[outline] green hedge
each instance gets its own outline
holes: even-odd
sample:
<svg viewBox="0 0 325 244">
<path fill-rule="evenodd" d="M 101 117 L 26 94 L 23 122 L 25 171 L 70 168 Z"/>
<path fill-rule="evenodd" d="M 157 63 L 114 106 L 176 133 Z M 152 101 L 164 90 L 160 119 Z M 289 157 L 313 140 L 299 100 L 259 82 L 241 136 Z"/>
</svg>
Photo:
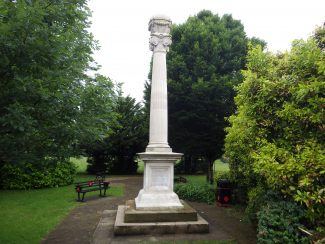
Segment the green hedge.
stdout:
<svg viewBox="0 0 325 244">
<path fill-rule="evenodd" d="M 214 173 L 214 179 L 217 184 L 218 180 L 222 179 L 226 179 L 230 180 L 230 172 L 228 171 L 218 171 Z"/>
<path fill-rule="evenodd" d="M 306 236 L 303 236 L 301 232 L 298 227 L 302 226 L 300 222 L 303 222 L 305 213 L 302 207 L 293 202 L 285 201 L 278 201 L 272 202 L 272 201 L 265 204 L 257 214 L 258 222 L 258 232 L 257 236 L 259 244 L 278 243 L 310 243 L 310 239 Z"/>
<path fill-rule="evenodd" d="M 12 165 L 8 164 L 4 165 L 1 169 L 0 176 L 0 187 L 3 189 L 34 189 L 55 187 L 68 185 L 73 183 L 74 177 L 76 173 L 76 168 L 74 164 L 68 161 L 64 161 L 66 162 L 61 162 L 38 167 L 32 164 L 28 163 L 21 165 Z"/>
<path fill-rule="evenodd" d="M 211 186 L 207 184 L 202 184 L 204 185 L 188 183 L 186 184 L 176 184 L 174 188 L 175 193 L 182 199 L 191 201 L 202 202 L 207 202 L 205 203 L 211 204 L 215 202 L 215 192 L 211 187 Z"/>
</svg>

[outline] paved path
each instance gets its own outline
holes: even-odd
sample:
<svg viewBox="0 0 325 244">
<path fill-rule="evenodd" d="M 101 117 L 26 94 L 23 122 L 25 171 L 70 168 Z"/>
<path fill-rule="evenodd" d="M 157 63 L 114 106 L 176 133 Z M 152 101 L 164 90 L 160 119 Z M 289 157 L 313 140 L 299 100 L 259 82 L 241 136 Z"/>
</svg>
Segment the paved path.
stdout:
<svg viewBox="0 0 325 244">
<path fill-rule="evenodd" d="M 117 206 L 124 204 L 126 200 L 134 199 L 142 187 L 142 177 L 129 177 L 125 178 L 117 178 L 110 181 L 112 185 L 125 184 L 125 193 L 123 197 L 112 197 L 100 198 L 96 197 L 89 199 L 79 207 L 75 208 L 63 221 L 63 222 L 42 241 L 43 244 L 63 244 L 68 243 L 87 244 L 91 243 L 100 244 L 110 244 L 165 241 L 198 240 L 234 240 L 238 243 L 256 243 L 256 234 L 253 227 L 246 222 L 241 220 L 242 213 L 237 209 L 232 207 L 228 208 L 217 207 L 214 205 L 209 205 L 202 203 L 189 202 L 210 224 L 210 233 L 206 234 L 193 234 L 161 235 L 156 236 L 148 235 L 129 236 L 117 237 L 113 236 L 113 227 Z"/>
</svg>

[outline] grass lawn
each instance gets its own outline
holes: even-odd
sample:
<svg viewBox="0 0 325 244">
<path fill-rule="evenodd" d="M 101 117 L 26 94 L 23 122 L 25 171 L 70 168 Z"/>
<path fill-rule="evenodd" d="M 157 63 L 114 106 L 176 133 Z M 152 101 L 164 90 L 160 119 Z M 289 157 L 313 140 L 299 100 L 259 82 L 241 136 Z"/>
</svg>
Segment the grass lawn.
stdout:
<svg viewBox="0 0 325 244">
<path fill-rule="evenodd" d="M 87 168 L 87 158 L 85 157 L 81 157 L 77 158 L 70 158 L 70 161 L 74 163 L 77 167 L 77 173 L 85 173 Z"/>
<path fill-rule="evenodd" d="M 198 175 L 183 175 L 188 181 L 189 182 L 195 184 L 206 184 L 206 176 L 205 174 L 202 174 Z M 214 166 L 214 172 L 225 172 L 229 171 L 229 165 L 226 163 L 224 163 L 219 159 L 215 161 Z M 214 183 L 213 188 L 215 185 Z"/>
<path fill-rule="evenodd" d="M 0 243 L 20 243 L 18 244 L 27 243 L 38 243 L 52 230 L 58 225 L 71 210 L 82 203 L 76 202 L 77 195 L 74 189 L 74 185 L 70 185 L 70 186 L 55 188 L 35 190 L 12 190 L 8 191 L 4 190 L 0 190 L 0 214 L 1 218 L 0 225 Z M 109 196 L 123 196 L 123 187 L 112 187 L 105 193 Z M 94 176 L 83 174 L 78 174 L 74 182 L 89 180 L 94 178 Z M 86 160 L 83 158 L 76 160 L 78 166 L 84 167 Z M 97 192 L 89 192 L 86 196 L 96 195 L 100 194 Z"/>
<path fill-rule="evenodd" d="M 225 172 L 229 171 L 229 165 L 230 164 L 226 163 L 223 162 L 219 159 L 215 161 L 214 166 L 214 172 Z"/>
</svg>

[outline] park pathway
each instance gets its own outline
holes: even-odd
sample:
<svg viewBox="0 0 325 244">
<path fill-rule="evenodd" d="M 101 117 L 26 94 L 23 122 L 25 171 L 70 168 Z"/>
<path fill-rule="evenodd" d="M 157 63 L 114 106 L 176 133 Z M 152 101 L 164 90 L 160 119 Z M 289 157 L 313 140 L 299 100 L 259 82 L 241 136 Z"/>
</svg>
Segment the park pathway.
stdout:
<svg viewBox="0 0 325 244">
<path fill-rule="evenodd" d="M 128 243 L 173 241 L 192 240 L 233 240 L 237 243 L 242 243 L 246 244 L 256 243 L 256 234 L 253 227 L 248 222 L 241 219 L 242 213 L 239 209 L 234 207 L 226 208 L 219 207 L 202 203 L 189 202 L 210 224 L 210 233 L 206 234 L 193 234 L 161 235 L 156 236 L 147 235 L 131 236 L 115 237 L 113 234 L 113 226 L 115 219 L 115 215 L 118 205 L 124 204 L 126 200 L 135 198 L 142 187 L 142 177 L 134 176 L 129 177 L 121 177 L 112 179 L 110 184 L 114 185 L 125 184 L 125 193 L 123 197 L 111 197 L 101 198 L 95 197 L 86 199 L 87 201 L 80 206 L 74 209 L 42 242 L 44 244 L 87 244 L 91 243 L 100 244 L 117 244 Z"/>
</svg>

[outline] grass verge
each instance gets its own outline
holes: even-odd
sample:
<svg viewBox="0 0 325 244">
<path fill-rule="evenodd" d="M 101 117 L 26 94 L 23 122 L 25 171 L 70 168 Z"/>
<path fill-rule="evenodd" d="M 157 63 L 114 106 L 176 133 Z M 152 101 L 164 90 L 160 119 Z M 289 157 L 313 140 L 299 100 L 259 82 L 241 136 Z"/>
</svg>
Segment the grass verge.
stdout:
<svg viewBox="0 0 325 244">
<path fill-rule="evenodd" d="M 0 190 L 0 214 L 1 218 L 0 225 L 0 243 L 7 243 L 5 244 L 18 243 L 22 244 L 26 243 L 30 244 L 35 243 L 40 243 L 42 239 L 62 221 L 69 213 L 72 209 L 83 203 L 76 202 L 77 195 L 74 189 L 74 185 L 70 185 L 64 187 L 33 190 Z M 109 189 L 106 194 L 109 196 L 123 196 L 123 187 L 118 187 L 114 186 Z M 86 158 L 81 158 L 79 159 L 74 159 L 76 164 L 79 168 L 78 172 L 84 172 L 86 164 Z M 75 180 L 75 182 L 94 179 L 94 175 L 78 174 Z M 100 194 L 97 192 L 88 192 L 85 197 L 87 197 Z"/>
<path fill-rule="evenodd" d="M 76 194 L 74 190 L 74 185 L 64 187 L 47 189 L 23 191 L 13 190 L 8 191 L 2 190 L 0 192 L 0 214 L 1 218 L 0 225 L 0 243 L 38 243 L 52 230 L 57 226 L 72 209 L 81 203 L 76 202 Z M 111 187 L 106 194 L 109 196 L 119 196 L 123 195 L 123 187 Z M 82 176 L 77 179 L 82 180 L 93 179 L 93 176 Z M 98 192 L 89 192 L 86 196 L 98 195 Z"/>
<path fill-rule="evenodd" d="M 70 158 L 70 161 L 75 164 L 75 165 L 77 168 L 77 173 L 86 173 L 87 165 L 87 158 L 82 156 L 81 156 L 77 158 Z"/>
</svg>

